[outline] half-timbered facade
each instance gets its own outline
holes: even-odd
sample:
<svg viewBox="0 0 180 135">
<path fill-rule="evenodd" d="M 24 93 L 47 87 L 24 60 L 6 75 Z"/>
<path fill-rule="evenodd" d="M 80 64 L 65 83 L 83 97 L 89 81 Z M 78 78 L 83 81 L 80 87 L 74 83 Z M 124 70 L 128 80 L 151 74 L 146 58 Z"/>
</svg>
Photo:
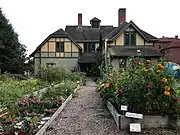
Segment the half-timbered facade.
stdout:
<svg viewBox="0 0 180 135">
<path fill-rule="evenodd" d="M 37 48 L 31 55 L 31 57 L 34 57 L 35 72 L 36 74 L 40 66 L 56 65 L 60 65 L 71 70 L 79 70 L 83 71 L 88 68 L 93 64 L 97 62 L 96 54 L 99 47 L 101 47 L 103 52 L 108 53 L 104 60 L 107 60 L 109 65 L 110 64 L 115 67 L 119 67 L 119 61 L 133 55 L 140 55 L 152 59 L 157 59 L 162 55 L 154 49 L 154 44 L 159 40 L 155 37 L 142 30 L 132 21 L 126 23 L 126 9 L 122 8 L 118 12 L 118 28 L 111 25 L 101 25 L 101 20 L 95 17 L 90 20 L 90 26 L 86 26 L 82 25 L 82 14 L 78 14 L 78 25 L 66 26 L 65 31 L 61 29 L 49 35 Z"/>
</svg>

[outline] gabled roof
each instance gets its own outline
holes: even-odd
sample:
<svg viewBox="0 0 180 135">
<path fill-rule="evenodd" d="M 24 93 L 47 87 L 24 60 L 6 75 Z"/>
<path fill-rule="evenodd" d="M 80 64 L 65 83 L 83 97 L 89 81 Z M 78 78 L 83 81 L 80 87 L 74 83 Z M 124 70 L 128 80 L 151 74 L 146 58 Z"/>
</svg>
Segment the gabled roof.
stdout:
<svg viewBox="0 0 180 135">
<path fill-rule="evenodd" d="M 122 57 L 134 56 L 138 56 L 137 50 L 140 50 L 142 52 L 142 56 L 149 57 L 147 56 L 152 57 L 160 57 L 163 55 L 160 53 L 156 50 L 154 50 L 156 49 L 152 47 L 154 46 L 149 46 L 145 45 L 147 46 L 122 46 L 124 47 L 118 46 L 112 46 L 109 48 L 108 49 L 109 52 L 111 56 Z"/>
<path fill-rule="evenodd" d="M 106 25 L 108 26 L 100 26 L 100 28 L 91 28 L 91 26 L 83 26 L 79 27 L 76 25 L 74 26 L 66 26 L 66 27 L 65 31 L 70 35 L 71 35 L 73 39 L 77 42 L 99 42 L 100 38 L 100 33 L 101 31 L 101 35 L 104 37 L 108 35 L 106 34 L 108 34 L 113 30 L 116 28 L 110 25 L 111 26 Z"/>
<path fill-rule="evenodd" d="M 78 48 L 82 50 L 82 48 L 73 40 L 69 34 L 62 29 L 60 29 L 56 31 L 48 36 L 36 49 L 31 55 L 30 53 L 30 57 L 34 57 L 33 56 L 46 42 L 51 38 L 56 38 L 54 37 L 60 38 L 64 37 L 65 39 L 65 37 L 69 38 L 73 43 L 74 41 L 74 43 Z"/>
<path fill-rule="evenodd" d="M 128 22 L 130 23 L 125 22 L 123 23 L 118 27 L 111 32 L 106 38 L 108 38 L 108 40 L 114 40 L 115 39 L 121 34 L 130 26 L 132 26 L 145 40 L 149 42 L 150 41 L 155 40 L 159 40 L 157 38 L 146 32 L 142 30 L 132 21 Z"/>
</svg>

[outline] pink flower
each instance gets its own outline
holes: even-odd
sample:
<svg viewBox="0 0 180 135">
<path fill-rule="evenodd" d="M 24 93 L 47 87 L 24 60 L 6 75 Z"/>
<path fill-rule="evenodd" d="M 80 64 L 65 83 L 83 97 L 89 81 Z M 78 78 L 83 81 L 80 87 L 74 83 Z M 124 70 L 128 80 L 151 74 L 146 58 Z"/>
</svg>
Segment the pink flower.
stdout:
<svg viewBox="0 0 180 135">
<path fill-rule="evenodd" d="M 8 117 L 5 115 L 3 115 L 2 118 L 5 119 Z"/>
<path fill-rule="evenodd" d="M 148 84 L 146 87 L 150 89 L 154 86 L 152 84 Z"/>
<path fill-rule="evenodd" d="M 22 113 L 26 116 L 28 115 L 28 112 L 27 113 L 26 111 Z"/>
<path fill-rule="evenodd" d="M 29 126 L 33 126 L 33 123 L 31 122 L 30 121 Z"/>
</svg>

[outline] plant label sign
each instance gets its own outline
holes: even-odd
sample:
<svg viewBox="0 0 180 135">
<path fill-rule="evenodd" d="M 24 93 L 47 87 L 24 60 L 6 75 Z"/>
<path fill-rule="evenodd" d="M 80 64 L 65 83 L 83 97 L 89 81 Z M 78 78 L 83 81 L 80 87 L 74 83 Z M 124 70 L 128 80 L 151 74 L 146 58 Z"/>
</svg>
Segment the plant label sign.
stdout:
<svg viewBox="0 0 180 135">
<path fill-rule="evenodd" d="M 125 105 L 121 105 L 121 111 L 127 111 L 127 108 L 129 108 Z"/>
<path fill-rule="evenodd" d="M 141 132 L 141 127 L 140 123 L 130 123 L 130 132 Z"/>
<path fill-rule="evenodd" d="M 125 116 L 127 117 L 139 119 L 143 119 L 143 114 L 139 114 L 135 113 L 126 112 Z"/>
</svg>

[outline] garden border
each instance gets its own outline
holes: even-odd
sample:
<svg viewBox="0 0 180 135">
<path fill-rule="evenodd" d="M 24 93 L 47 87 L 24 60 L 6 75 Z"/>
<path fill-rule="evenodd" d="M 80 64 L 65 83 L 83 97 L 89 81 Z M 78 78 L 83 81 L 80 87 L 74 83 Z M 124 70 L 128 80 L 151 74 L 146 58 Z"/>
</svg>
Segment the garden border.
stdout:
<svg viewBox="0 0 180 135">
<path fill-rule="evenodd" d="M 113 118 L 116 123 L 118 129 L 121 130 L 129 130 L 129 124 L 132 123 L 139 123 L 141 124 L 141 128 L 143 129 L 160 128 L 168 128 L 170 126 L 170 122 L 171 122 L 168 117 L 156 116 L 151 116 L 145 115 L 142 120 L 138 119 L 133 119 L 132 121 L 132 119 L 119 114 L 114 106 L 108 101 L 105 102 L 105 103 L 108 109 L 113 117 Z M 178 119 L 175 124 L 176 124 L 176 129 L 180 129 L 180 120 Z"/>
<path fill-rule="evenodd" d="M 80 85 L 78 85 L 75 89 L 71 95 L 69 95 L 69 96 L 62 104 L 57 110 L 50 118 L 40 129 L 35 135 L 43 135 L 46 130 L 48 127 L 53 121 L 62 111 L 66 105 L 72 98 L 74 93 L 79 89 Z"/>
</svg>

